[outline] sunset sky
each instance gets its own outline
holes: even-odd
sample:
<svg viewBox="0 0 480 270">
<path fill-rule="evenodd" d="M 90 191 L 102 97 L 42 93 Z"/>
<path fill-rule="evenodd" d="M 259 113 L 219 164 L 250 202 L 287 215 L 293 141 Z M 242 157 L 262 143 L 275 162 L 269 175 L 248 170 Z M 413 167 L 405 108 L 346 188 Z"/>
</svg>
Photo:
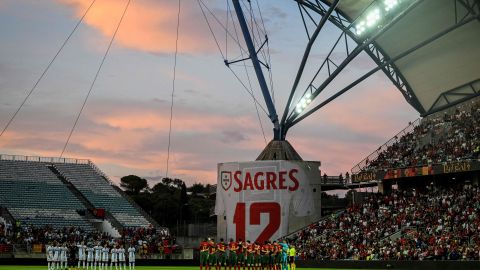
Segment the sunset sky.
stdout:
<svg viewBox="0 0 480 270">
<path fill-rule="evenodd" d="M 178 2 L 173 0 L 132 0 L 109 54 L 64 156 L 90 159 L 116 181 L 123 175 L 134 174 L 150 179 L 152 184 L 165 176 Z M 169 176 L 184 179 L 189 185 L 195 182 L 216 183 L 216 169 L 219 162 L 254 160 L 265 145 L 252 99 L 225 66 L 196 0 L 181 1 L 181 11 L 171 152 Z M 0 153 L 58 157 L 80 108 L 127 1 L 121 0 L 97 0 L 84 20 L 0 141 Z M 324 173 L 335 175 L 346 171 L 419 116 L 406 102 L 401 95 L 382 73 L 378 73 L 290 130 L 287 138 L 305 160 L 321 160 Z M 4 127 L 67 36 L 90 4 L 92 0 L 0 0 L 0 131 Z M 260 5 L 269 40 L 277 112 L 282 113 L 307 41 L 298 8 L 293 0 L 260 0 Z M 331 85 L 325 92 L 324 98 L 372 68 L 374 63 L 363 53 Z M 306 71 L 307 76 L 320 63 L 340 32 L 328 24 L 320 35 Z M 239 57 L 239 52 L 232 40 L 225 42 L 225 31 L 216 23 L 214 30 L 231 59 Z M 220 19 L 226 20 L 227 1 L 203 0 Z M 268 142 L 272 137 L 272 125 L 266 115 L 261 111 L 262 122 Z M 264 105 L 256 80 L 252 76 L 255 96 Z M 243 67 L 236 65 L 235 70 L 241 72 Z"/>
</svg>

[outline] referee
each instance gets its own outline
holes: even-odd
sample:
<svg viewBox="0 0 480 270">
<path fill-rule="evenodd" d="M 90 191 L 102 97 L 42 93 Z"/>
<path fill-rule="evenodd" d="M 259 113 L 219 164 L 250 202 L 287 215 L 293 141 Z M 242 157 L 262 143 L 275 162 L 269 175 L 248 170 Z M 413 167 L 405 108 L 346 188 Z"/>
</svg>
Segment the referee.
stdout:
<svg viewBox="0 0 480 270">
<path fill-rule="evenodd" d="M 291 270 L 295 270 L 296 266 L 295 265 L 295 261 L 296 251 L 294 245 L 290 244 L 288 251 L 288 256 L 289 269 Z"/>
</svg>

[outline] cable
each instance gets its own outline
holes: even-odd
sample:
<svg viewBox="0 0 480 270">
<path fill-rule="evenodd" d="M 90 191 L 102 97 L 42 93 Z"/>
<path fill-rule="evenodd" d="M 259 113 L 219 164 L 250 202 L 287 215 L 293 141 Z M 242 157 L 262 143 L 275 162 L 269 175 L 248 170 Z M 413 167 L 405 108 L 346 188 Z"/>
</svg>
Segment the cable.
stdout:
<svg viewBox="0 0 480 270">
<path fill-rule="evenodd" d="M 222 59 L 226 59 L 222 51 L 211 26 L 205 13 L 200 2 L 201 2 L 201 0 L 197 0 L 197 2 L 200 8 L 206 22 L 211 33 L 214 38 L 214 40 L 219 51 L 222 56 Z M 226 29 L 225 29 L 226 31 L 228 30 Z M 203 2 L 202 3 L 203 5 Z"/>
<path fill-rule="evenodd" d="M 222 51 L 218 41 L 215 34 L 205 13 L 202 7 L 202 4 L 205 5 L 202 1 L 203 0 L 197 0 L 197 2 L 201 10 L 205 20 L 211 33 L 217 47 L 221 55 L 223 60 L 226 60 L 225 56 Z M 267 116 L 269 115 L 266 110 L 258 101 L 253 94 L 248 88 L 242 81 L 239 77 L 232 69 L 229 64 L 229 66 L 227 66 L 229 69 L 234 75 L 239 82 L 247 92 L 254 100 L 256 103 L 263 111 Z M 229 34 L 230 37 L 235 40 L 235 36 L 234 38 L 230 32 Z M 236 44 L 240 46 L 240 45 L 237 40 Z M 208 11 L 208 7 L 204 6 L 206 7 Z M 220 23 L 218 20 L 216 22 Z"/>
<path fill-rule="evenodd" d="M 180 23 L 181 1 L 182 0 L 178 0 L 177 26 L 176 33 L 175 51 L 174 58 L 173 74 L 172 87 L 171 99 L 170 116 L 169 126 L 168 145 L 167 155 L 166 168 L 166 178 L 168 177 L 169 165 L 170 154 L 171 140 L 172 123 L 173 117 L 174 95 L 175 91 L 176 71 L 177 62 L 179 33 Z"/>
<path fill-rule="evenodd" d="M 206 5 L 202 0 L 197 0 L 198 3 L 200 4 L 200 3 L 206 8 L 209 13 L 222 28 L 227 31 L 228 35 L 233 39 L 245 54 L 248 54 L 247 50 L 243 49 L 241 46 L 240 42 L 236 39 L 235 38 L 221 22 L 218 18 Z M 202 12 L 204 15 L 204 17 L 206 17 L 205 15 L 202 8 Z M 212 29 L 210 27 L 211 32 L 213 33 Z M 208 19 L 207 22 L 208 24 Z M 223 56 L 223 53 L 222 54 Z M 224 58 L 225 60 L 225 57 Z"/>
<path fill-rule="evenodd" d="M 0 134 L 0 138 L 8 128 L 24 105 L 36 88 L 47 72 L 50 68 L 51 66 L 70 39 L 85 17 L 95 2 L 97 0 L 93 0 L 89 6 L 79 20 L 73 29 L 67 37 L 54 56 L 44 70 L 31 89 L 18 108 L 9 120 L 4 128 Z"/>
<path fill-rule="evenodd" d="M 73 125 L 72 129 L 71 129 L 67 139 L 60 155 L 60 159 L 62 157 L 64 153 L 72 135 L 75 129 L 79 119 L 87 102 L 90 95 L 98 77 L 104 63 L 112 45 L 121 24 L 128 8 L 130 4 L 131 0 L 128 0 L 128 1 L 123 12 L 121 17 L 118 23 L 110 41 L 103 57 L 94 78 L 91 84 L 88 92 L 86 96 L 79 112 Z"/>
<path fill-rule="evenodd" d="M 268 69 L 269 75 L 270 87 L 272 98 L 272 100 L 275 106 L 275 94 L 273 81 L 273 77 L 271 59 L 270 50 L 269 46 L 269 42 L 267 40 L 266 44 L 267 48 L 267 54 L 268 58 L 267 61 L 268 65 L 270 68 Z M 260 8 L 259 1 L 257 0 L 256 2 L 260 17 L 263 28 L 265 35 L 267 35 L 266 28 L 261 10 Z"/>
<path fill-rule="evenodd" d="M 247 92 L 248 93 L 249 93 L 252 98 L 256 103 L 262 110 L 265 114 L 266 116 L 270 116 L 269 115 L 266 110 L 258 101 L 253 94 L 242 81 L 237 74 L 233 71 L 231 67 L 228 67 L 229 69 L 233 74 L 239 82 Z"/>
<path fill-rule="evenodd" d="M 250 22 L 250 30 L 252 34 L 252 39 L 255 44 L 255 46 L 259 48 L 263 45 L 263 41 L 261 39 L 262 36 L 267 37 L 267 33 L 259 5 L 257 0 L 257 8 L 259 12 L 261 18 L 263 29 L 257 21 L 254 10 L 253 9 L 250 0 L 248 6 L 244 2 L 240 2 L 243 4 L 243 8 L 248 11 L 249 18 Z M 267 54 L 264 49 L 260 50 L 258 56 L 262 58 L 262 61 L 268 65 L 268 69 L 267 67 L 270 89 L 269 89 L 272 99 L 272 101 L 275 105 L 275 101 L 273 85 L 273 79 L 271 69 L 271 57 L 270 57 L 268 40 L 266 40 Z"/>
<path fill-rule="evenodd" d="M 254 99 L 253 102 L 256 110 L 257 116 L 262 133 L 265 143 L 266 145 L 267 143 L 262 121 L 261 120 L 257 104 L 256 103 Z M 253 89 L 247 67 L 245 61 L 242 61 L 247 78 L 250 89 L 253 95 Z M 235 25 L 233 20 L 233 16 L 231 16 L 232 18 L 232 22 L 234 30 L 234 32 L 238 40 L 238 33 Z M 244 56 L 242 52 L 240 51 L 242 59 Z"/>
</svg>

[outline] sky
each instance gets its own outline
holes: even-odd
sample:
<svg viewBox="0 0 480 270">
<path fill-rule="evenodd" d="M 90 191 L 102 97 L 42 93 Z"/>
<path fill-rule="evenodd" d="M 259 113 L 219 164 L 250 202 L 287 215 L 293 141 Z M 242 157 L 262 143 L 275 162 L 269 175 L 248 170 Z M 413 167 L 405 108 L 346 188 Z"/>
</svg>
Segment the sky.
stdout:
<svg viewBox="0 0 480 270">
<path fill-rule="evenodd" d="M 178 2 L 171 0 L 132 0 L 63 157 L 90 159 L 114 181 L 125 175 L 134 174 L 147 178 L 152 185 L 166 176 L 167 155 L 178 6 Z M 228 16 L 231 3 L 219 0 L 202 0 L 228 30 L 228 34 L 209 12 L 205 11 L 222 53 L 218 48 L 196 0 L 181 2 L 169 169 L 168 176 L 183 179 L 189 185 L 196 183 L 216 183 L 217 164 L 221 162 L 254 160 L 272 137 L 272 125 L 265 112 L 258 110 L 265 135 L 264 139 L 252 98 L 225 65 L 222 55 L 231 60 L 241 58 L 241 51 L 237 45 L 232 18 Z M 97 0 L 37 87 L 0 140 L 0 154 L 59 157 L 127 1 L 119 0 Z M 347 93 L 292 128 L 286 137 L 304 160 L 322 161 L 322 172 L 335 176 L 347 171 L 419 116 L 382 73 L 377 73 Z M 92 1 L 87 0 L 0 0 L 0 129 L 4 127 Z M 307 42 L 307 38 L 296 3 L 289 0 L 251 1 L 260 29 L 268 34 L 275 103 L 278 115 L 282 114 Z M 340 33 L 329 23 L 321 33 L 312 51 L 300 87 L 304 87 Z M 362 53 L 333 81 L 316 102 L 327 97 L 374 67 L 373 62 Z M 231 67 L 248 87 L 248 74 L 256 99 L 266 108 L 250 63 L 246 62 L 247 74 L 242 62 Z M 341 60 L 342 51 L 337 51 L 334 56 Z"/>
</svg>

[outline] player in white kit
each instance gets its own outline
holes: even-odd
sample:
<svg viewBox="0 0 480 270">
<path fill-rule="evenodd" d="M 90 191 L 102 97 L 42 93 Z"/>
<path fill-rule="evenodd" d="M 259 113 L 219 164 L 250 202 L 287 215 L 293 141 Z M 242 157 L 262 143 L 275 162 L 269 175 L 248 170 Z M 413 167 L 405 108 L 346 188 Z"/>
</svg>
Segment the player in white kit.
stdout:
<svg viewBox="0 0 480 270">
<path fill-rule="evenodd" d="M 108 244 L 105 244 L 102 250 L 102 260 L 101 269 L 107 269 L 108 267 L 109 255 L 109 251 Z"/>
<path fill-rule="evenodd" d="M 94 251 L 93 247 L 89 246 L 86 248 L 87 256 L 87 265 L 86 269 L 88 269 L 90 266 L 90 270 L 93 266 L 94 258 Z"/>
<path fill-rule="evenodd" d="M 118 250 L 118 258 L 120 269 L 121 270 L 125 270 L 125 250 L 122 244 Z"/>
<path fill-rule="evenodd" d="M 131 270 L 135 269 L 135 250 L 136 252 L 134 245 L 132 244 L 128 249 L 128 253 L 129 269 Z"/>
<path fill-rule="evenodd" d="M 78 253 L 78 263 L 77 267 L 79 270 L 82 264 L 82 269 L 85 269 L 86 251 L 86 247 L 83 241 L 77 245 Z"/>
<path fill-rule="evenodd" d="M 60 249 L 60 269 L 67 269 L 67 265 L 68 259 L 67 255 L 68 247 L 67 249 L 65 242 L 62 247 Z"/>
<path fill-rule="evenodd" d="M 50 245 L 47 245 L 46 248 L 46 254 L 48 266 L 48 270 L 52 270 L 54 267 L 53 263 L 54 251 L 54 246 Z"/>
<path fill-rule="evenodd" d="M 115 269 L 118 270 L 118 251 L 116 247 L 114 246 L 111 250 L 111 257 L 110 270 L 112 270 L 113 265 L 115 265 Z"/>
<path fill-rule="evenodd" d="M 53 259 L 53 268 L 55 269 L 59 269 L 60 265 L 60 253 L 61 249 L 59 245 L 60 244 L 54 244 L 53 251 L 54 252 Z"/>
<path fill-rule="evenodd" d="M 99 242 L 98 242 L 96 246 L 94 247 L 95 255 L 95 260 L 94 269 L 98 268 L 96 267 L 99 266 L 100 266 L 101 262 L 101 255 L 102 247 Z"/>
</svg>

